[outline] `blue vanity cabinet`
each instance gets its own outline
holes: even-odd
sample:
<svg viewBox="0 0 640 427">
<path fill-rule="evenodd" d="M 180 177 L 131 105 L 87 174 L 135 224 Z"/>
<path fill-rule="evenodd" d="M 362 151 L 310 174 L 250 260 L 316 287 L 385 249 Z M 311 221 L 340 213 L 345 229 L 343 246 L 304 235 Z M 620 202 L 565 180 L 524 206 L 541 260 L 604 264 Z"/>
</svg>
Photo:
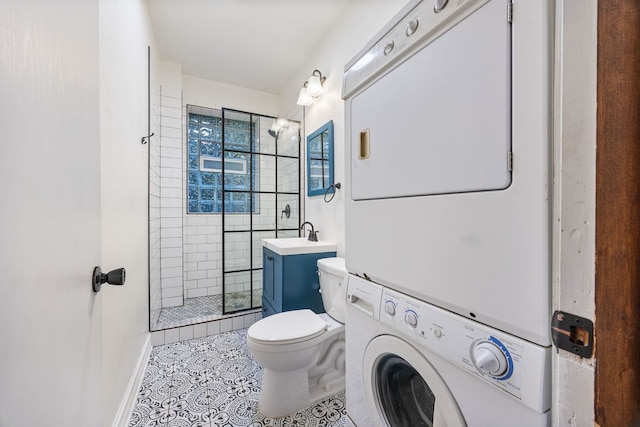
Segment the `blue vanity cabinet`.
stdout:
<svg viewBox="0 0 640 427">
<path fill-rule="evenodd" d="M 263 248 L 263 283 L 262 306 L 263 317 L 282 311 L 282 256 L 266 248 Z M 275 297 L 280 294 L 280 297 Z"/>
<path fill-rule="evenodd" d="M 319 286 L 319 280 L 317 272 L 317 260 L 322 258 L 335 257 L 337 252 L 326 252 L 310 254 L 280 255 L 263 246 L 263 289 L 262 306 L 263 318 L 279 312 L 307 308 L 317 313 L 324 312 Z"/>
</svg>

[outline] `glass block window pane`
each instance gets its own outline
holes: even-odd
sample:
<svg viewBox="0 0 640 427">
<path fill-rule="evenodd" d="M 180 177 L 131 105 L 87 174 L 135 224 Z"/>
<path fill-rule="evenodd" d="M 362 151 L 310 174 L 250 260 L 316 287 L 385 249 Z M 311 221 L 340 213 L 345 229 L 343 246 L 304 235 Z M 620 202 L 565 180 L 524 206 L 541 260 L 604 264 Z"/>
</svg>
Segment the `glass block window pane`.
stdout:
<svg viewBox="0 0 640 427">
<path fill-rule="evenodd" d="M 254 147 L 259 128 L 259 121 L 251 122 L 251 114 L 236 113 L 222 121 L 222 111 L 208 108 L 188 106 L 188 213 L 221 213 L 223 208 L 222 193 L 222 159 L 224 142 L 225 193 L 224 210 L 230 213 L 257 213 L 259 208 L 256 198 L 250 196 L 252 177 L 255 181 L 259 175 L 259 165 L 251 160 L 251 152 Z"/>
</svg>

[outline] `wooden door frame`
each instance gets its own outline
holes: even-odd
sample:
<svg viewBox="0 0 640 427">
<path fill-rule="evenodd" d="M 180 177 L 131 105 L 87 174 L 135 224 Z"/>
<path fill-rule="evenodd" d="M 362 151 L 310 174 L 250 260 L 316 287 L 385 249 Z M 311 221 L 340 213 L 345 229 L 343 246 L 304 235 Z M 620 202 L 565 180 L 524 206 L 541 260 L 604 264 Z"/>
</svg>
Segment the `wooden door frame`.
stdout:
<svg viewBox="0 0 640 427">
<path fill-rule="evenodd" d="M 596 314 L 595 422 L 601 426 L 640 426 L 640 299 L 640 5 L 637 0 L 599 0 L 598 4 L 597 141 L 596 164 L 596 257 L 595 292 Z"/>
</svg>

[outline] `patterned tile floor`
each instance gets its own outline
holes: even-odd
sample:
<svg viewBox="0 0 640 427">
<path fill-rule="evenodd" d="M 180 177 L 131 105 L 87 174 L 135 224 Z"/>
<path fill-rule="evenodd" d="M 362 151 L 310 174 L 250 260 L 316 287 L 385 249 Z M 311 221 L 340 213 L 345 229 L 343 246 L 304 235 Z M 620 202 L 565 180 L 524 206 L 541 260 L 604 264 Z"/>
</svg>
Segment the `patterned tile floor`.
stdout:
<svg viewBox="0 0 640 427">
<path fill-rule="evenodd" d="M 151 329 L 153 331 L 206 322 L 219 319 L 225 317 L 222 313 L 222 295 L 215 295 L 185 299 L 183 306 L 170 307 L 161 309 L 156 321 L 152 322 Z M 251 296 L 249 291 L 237 292 L 228 294 L 225 302 L 227 307 L 227 311 L 235 311 L 250 308 L 249 301 Z M 262 296 L 260 290 L 256 290 L 253 296 L 253 307 L 260 308 Z"/>
<path fill-rule="evenodd" d="M 258 413 L 257 408 L 263 370 L 251 357 L 246 342 L 246 329 L 160 346 L 153 348 L 136 403 L 128 427 L 156 426 L 169 427 L 235 427 L 239 426 L 256 427 L 268 426 L 343 427 L 345 414 L 344 393 L 334 396 L 315 405 L 283 418 L 267 418 Z"/>
</svg>

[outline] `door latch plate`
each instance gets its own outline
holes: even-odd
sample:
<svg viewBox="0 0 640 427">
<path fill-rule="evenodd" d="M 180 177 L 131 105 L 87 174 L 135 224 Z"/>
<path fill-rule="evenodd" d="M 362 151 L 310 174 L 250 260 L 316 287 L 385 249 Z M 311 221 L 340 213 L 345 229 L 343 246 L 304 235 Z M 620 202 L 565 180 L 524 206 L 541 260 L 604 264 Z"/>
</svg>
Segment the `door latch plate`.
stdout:
<svg viewBox="0 0 640 427">
<path fill-rule="evenodd" d="M 552 318 L 551 325 L 551 333 L 553 342 L 556 347 L 570 352 L 584 358 L 591 358 L 593 351 L 593 323 L 591 320 L 568 313 L 560 311 L 555 311 Z"/>
</svg>

